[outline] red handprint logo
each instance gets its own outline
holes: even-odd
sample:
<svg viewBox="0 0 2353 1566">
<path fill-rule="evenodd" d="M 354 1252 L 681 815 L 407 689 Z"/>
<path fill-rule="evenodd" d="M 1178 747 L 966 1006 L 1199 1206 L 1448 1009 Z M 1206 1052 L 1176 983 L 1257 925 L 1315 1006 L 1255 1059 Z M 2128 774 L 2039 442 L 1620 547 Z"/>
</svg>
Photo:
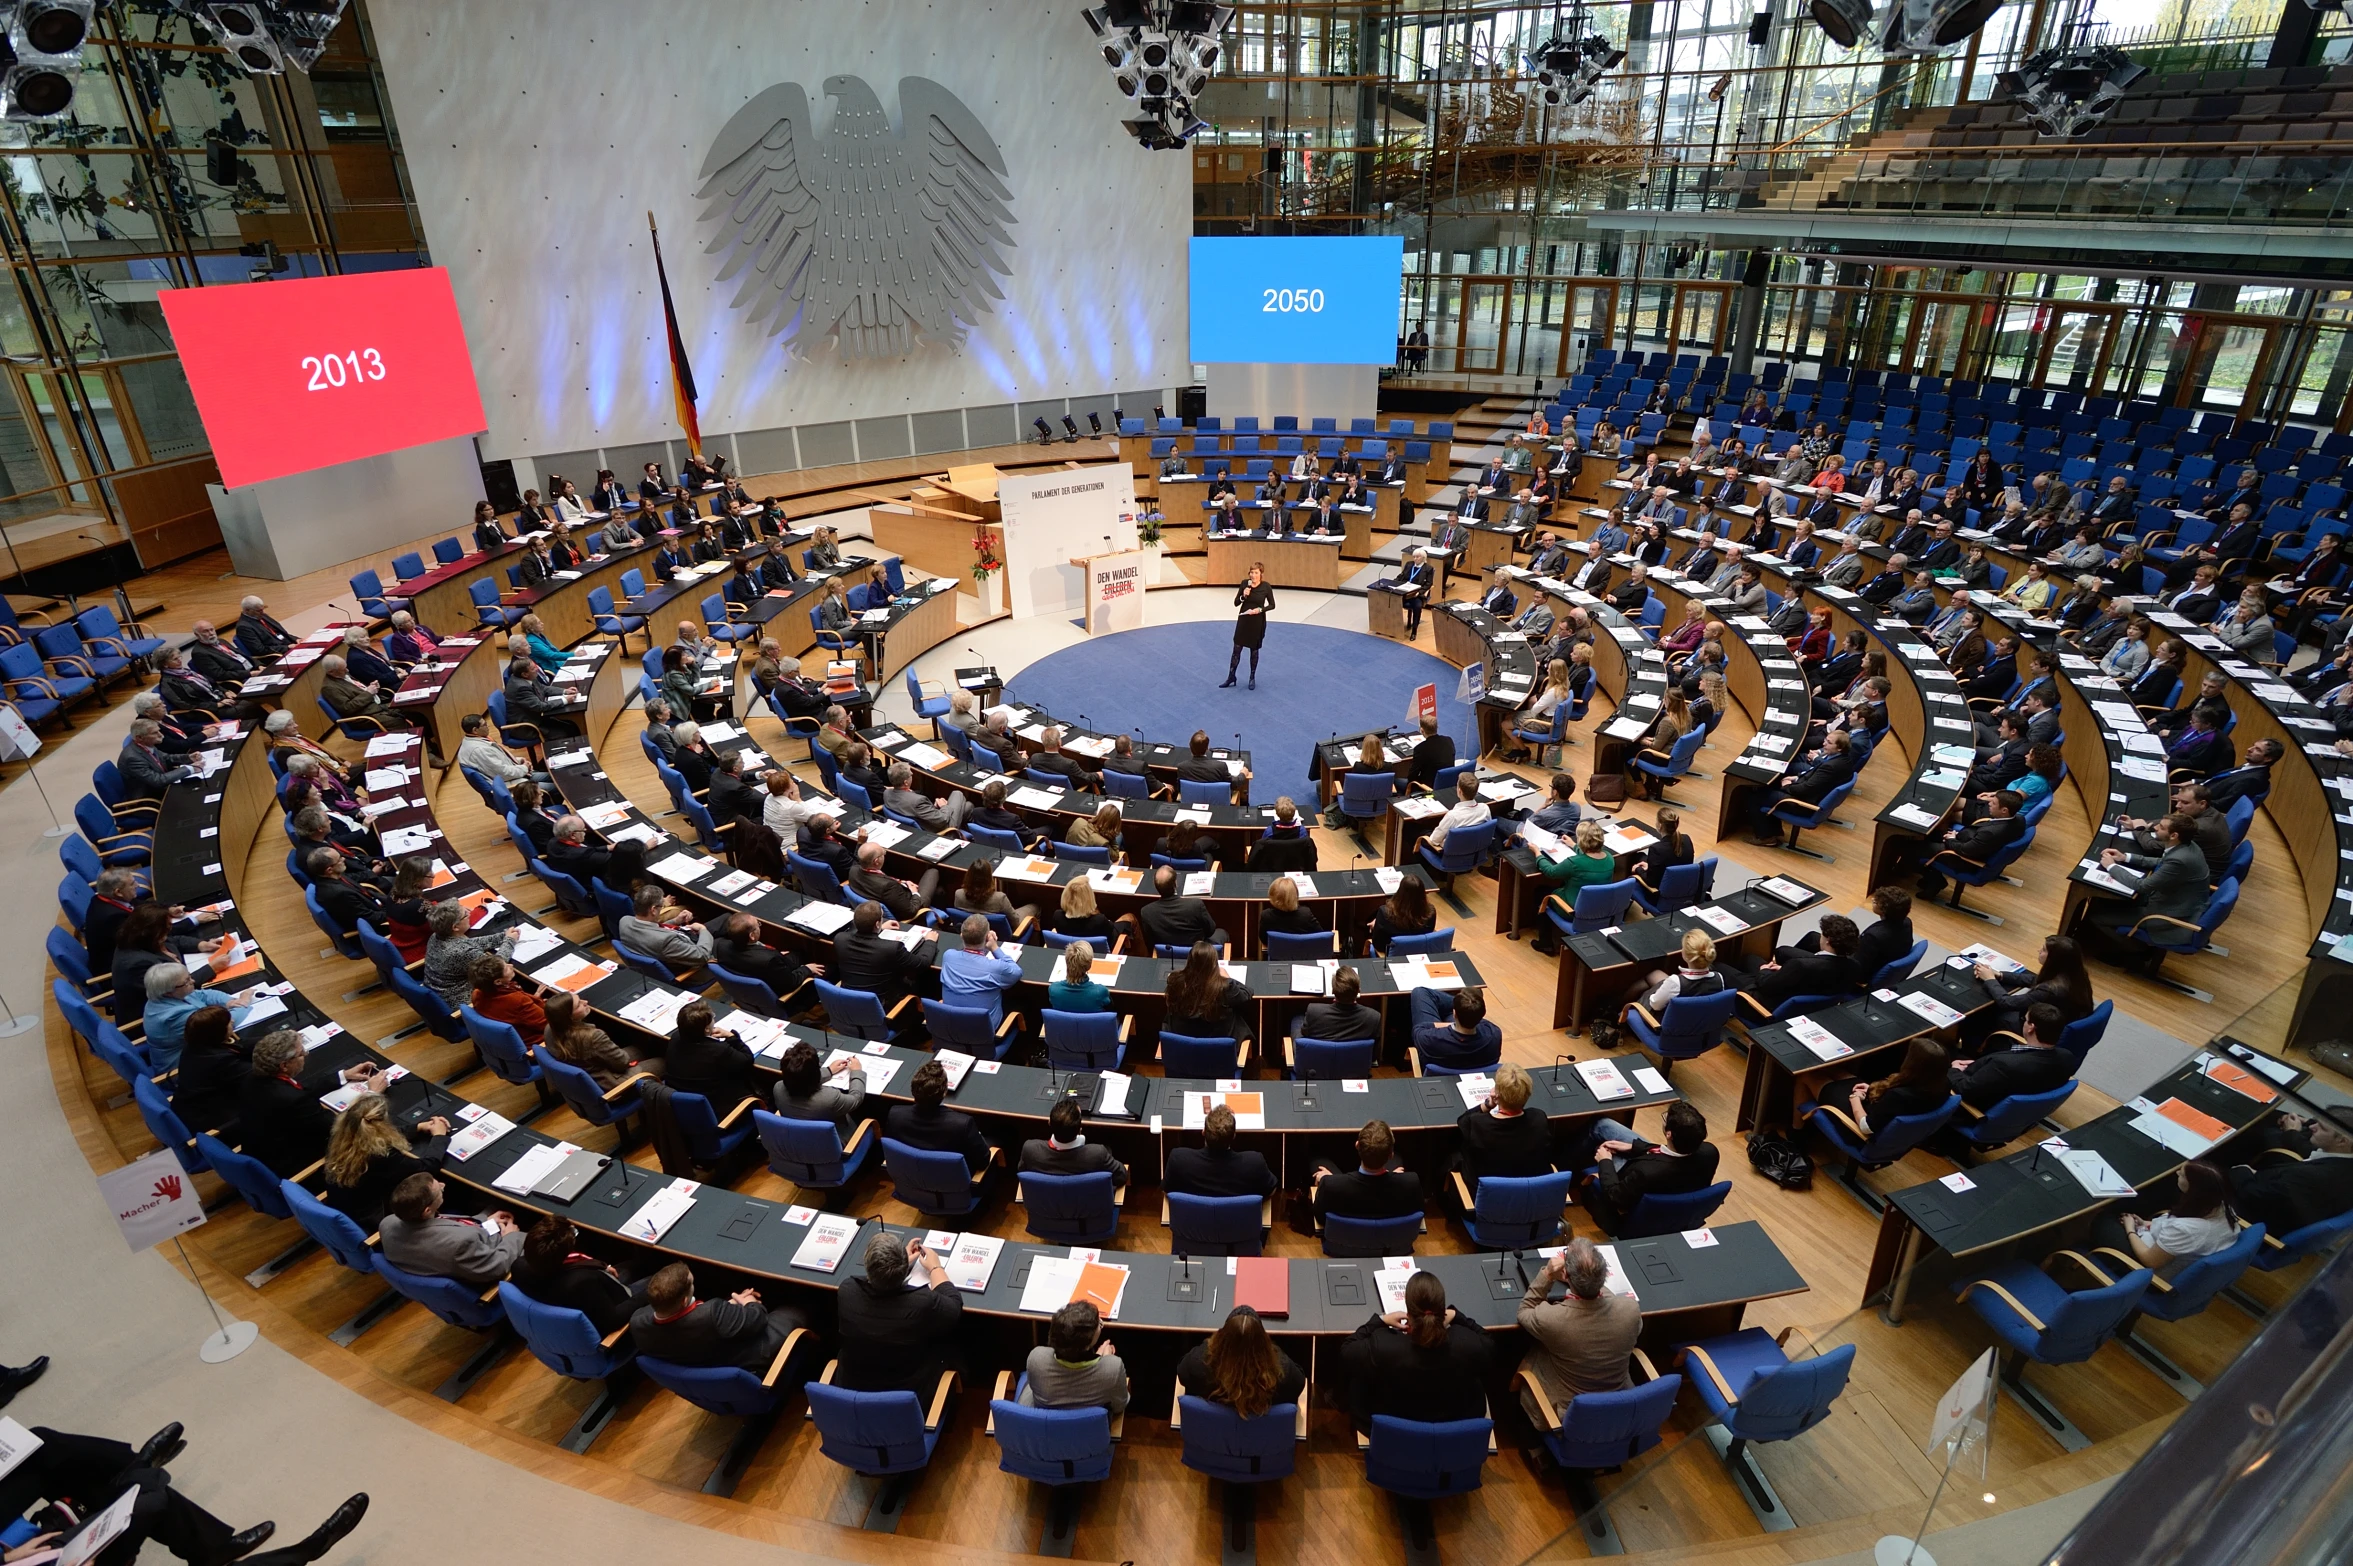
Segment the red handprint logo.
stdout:
<svg viewBox="0 0 2353 1566">
<path fill-rule="evenodd" d="M 176 1173 L 159 1177 L 155 1184 L 153 1195 L 164 1200 L 175 1202 L 180 1199 L 183 1191 L 182 1177 Z"/>
</svg>

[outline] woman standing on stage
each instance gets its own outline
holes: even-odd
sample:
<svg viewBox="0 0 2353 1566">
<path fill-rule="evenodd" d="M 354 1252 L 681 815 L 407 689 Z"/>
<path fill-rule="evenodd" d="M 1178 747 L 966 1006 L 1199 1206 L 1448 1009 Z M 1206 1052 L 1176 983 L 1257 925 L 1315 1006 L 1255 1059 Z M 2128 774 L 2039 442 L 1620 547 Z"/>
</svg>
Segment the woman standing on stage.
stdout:
<svg viewBox="0 0 2353 1566">
<path fill-rule="evenodd" d="M 1236 682 L 1236 673 L 1243 649 L 1247 648 L 1250 655 L 1249 688 L 1254 690 L 1260 650 L 1263 645 L 1267 616 L 1276 603 L 1271 588 L 1266 584 L 1262 565 L 1254 563 L 1244 584 L 1239 587 L 1234 601 L 1238 612 L 1227 676 L 1220 688 L 1231 688 Z"/>
</svg>

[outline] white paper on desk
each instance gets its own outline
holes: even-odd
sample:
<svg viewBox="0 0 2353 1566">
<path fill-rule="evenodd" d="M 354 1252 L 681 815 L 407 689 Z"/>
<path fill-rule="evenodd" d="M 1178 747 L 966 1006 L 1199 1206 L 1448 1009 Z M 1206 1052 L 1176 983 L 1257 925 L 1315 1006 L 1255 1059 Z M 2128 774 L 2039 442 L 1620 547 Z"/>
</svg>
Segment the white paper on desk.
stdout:
<svg viewBox="0 0 2353 1566">
<path fill-rule="evenodd" d="M 757 879 L 750 871 L 737 870 L 717 879 L 704 888 L 706 892 L 718 896 L 731 896 L 749 886 Z"/>
<path fill-rule="evenodd" d="M 383 734 L 371 738 L 364 749 L 363 758 L 371 760 L 400 754 L 408 748 L 411 742 L 409 736 L 402 734 Z"/>
<path fill-rule="evenodd" d="M 1051 881 L 1056 868 L 1055 861 L 1031 855 L 999 860 L 994 872 L 997 879 L 1029 883 L 1042 883 Z"/>
<path fill-rule="evenodd" d="M 986 1292 L 1006 1242 L 1002 1238 L 978 1234 L 960 1233 L 947 1237 L 948 1246 L 933 1246 L 952 1285 L 962 1292 L 973 1294 Z"/>
<path fill-rule="evenodd" d="M 382 846 L 387 857 L 394 857 L 422 852 L 428 848 L 434 840 L 435 834 L 423 828 L 411 827 L 398 829 L 384 833 L 382 837 Z"/>
<path fill-rule="evenodd" d="M 952 1093 L 958 1089 L 974 1064 L 976 1057 L 960 1051 L 936 1047 L 932 1056 L 942 1067 L 948 1078 L 948 1090 Z"/>
<path fill-rule="evenodd" d="M 1635 1096 L 1637 1090 L 1626 1078 L 1616 1062 L 1608 1059 L 1594 1059 L 1575 1063 L 1575 1069 L 1595 1098 L 1605 1102 Z"/>
<path fill-rule="evenodd" d="M 813 901 L 805 904 L 786 917 L 784 922 L 807 929 L 819 935 L 830 935 L 850 923 L 855 911 L 840 904 Z"/>
<path fill-rule="evenodd" d="M 463 1162 L 514 1129 L 513 1122 L 494 1112 L 484 1112 L 448 1139 L 447 1157 Z"/>
<path fill-rule="evenodd" d="M 847 1252 L 848 1245 L 862 1227 L 857 1219 L 838 1214 L 822 1214 L 811 1223 L 807 1233 L 791 1259 L 792 1266 L 831 1274 L 837 1269 Z"/>
<path fill-rule="evenodd" d="M 1605 832 L 1604 842 L 1605 850 L 1614 855 L 1629 853 L 1646 847 L 1656 841 L 1654 835 L 1638 826 L 1629 826 Z"/>
<path fill-rule="evenodd" d="M 2159 1113 L 2155 1102 L 2143 1095 L 2132 1100 L 2127 1107 L 2136 1112 L 2128 1125 L 2186 1160 L 2198 1158 L 2215 1144 L 2189 1127 L 2180 1124 Z"/>
<path fill-rule="evenodd" d="M 614 826 L 629 819 L 631 807 L 625 800 L 586 807 L 578 812 L 586 825 L 599 830 Z"/>
<path fill-rule="evenodd" d="M 1915 993 L 1901 997 L 1898 1003 L 1938 1028 L 1949 1027 L 1961 1019 L 1961 1013 L 1925 994 Z"/>
<path fill-rule="evenodd" d="M 1788 1025 L 1792 1036 L 1823 1061 L 1834 1060 L 1853 1053 L 1852 1049 L 1819 1023 L 1808 1017 L 1791 1018 Z"/>
<path fill-rule="evenodd" d="M 2168 779 L 2168 772 L 2162 761 L 2138 755 L 2121 758 L 2118 768 L 2125 776 L 2152 783 L 2165 783 Z"/>
<path fill-rule="evenodd" d="M 1205 897 L 1211 895 L 1215 881 L 1215 871 L 1190 872 L 1186 875 L 1181 890 L 1182 895 L 1192 897 Z"/>
<path fill-rule="evenodd" d="M 0 1416 L 0 1477 L 4 1477 L 22 1463 L 24 1459 L 45 1444 L 28 1429 L 11 1418 Z"/>
<path fill-rule="evenodd" d="M 1412 796 L 1392 801 L 1392 809 L 1403 818 L 1411 820 L 1425 819 L 1444 815 L 1448 807 L 1445 803 L 1429 796 Z"/>
<path fill-rule="evenodd" d="M 689 883 L 718 866 L 716 861 L 689 853 L 679 852 L 670 854 L 647 865 L 648 872 L 655 877 L 676 883 Z"/>
<path fill-rule="evenodd" d="M 669 1036 L 674 1030 L 678 1013 L 697 997 L 686 991 L 649 990 L 621 1008 L 617 1014 L 622 1019 L 658 1036 Z"/>
<path fill-rule="evenodd" d="M 2098 1152 L 2085 1149 L 2064 1148 L 2056 1154 L 2059 1162 L 2095 1197 L 2122 1197 L 2135 1195 L 2135 1189 Z"/>
<path fill-rule="evenodd" d="M 615 845 L 633 841 L 648 845 L 657 844 L 663 840 L 664 834 L 652 824 L 644 822 L 633 822 L 606 832 L 607 841 Z"/>
<path fill-rule="evenodd" d="M 1723 935 L 1739 934 L 1750 927 L 1747 922 L 1727 910 L 1709 905 L 1704 905 L 1693 909 L 1694 916 L 1714 930 Z"/>
<path fill-rule="evenodd" d="M 493 1181 L 494 1187 L 519 1195 L 528 1195 L 539 1181 L 565 1161 L 570 1155 L 561 1144 L 547 1143 L 533 1146 L 517 1158 L 511 1166 Z"/>
<path fill-rule="evenodd" d="M 1600 731 L 1607 737 L 1618 739 L 1631 739 L 1639 737 L 1649 725 L 1645 720 L 1638 716 L 1614 720 Z"/>
<path fill-rule="evenodd" d="M 2093 864 L 2082 869 L 2082 878 L 2085 883 L 2128 896 L 2133 896 L 2136 889 L 2108 871 Z"/>
<path fill-rule="evenodd" d="M 1063 797 L 1059 791 L 1033 785 L 1028 785 L 1012 791 L 1009 797 L 1013 804 L 1030 809 L 1054 809 L 1060 805 Z"/>
<path fill-rule="evenodd" d="M 939 861 L 955 853 L 964 844 L 960 840 L 947 837 L 937 837 L 918 850 L 919 857 L 934 861 Z"/>
<path fill-rule="evenodd" d="M 2165 752 L 2164 744 L 2159 738 L 2144 731 L 2122 733 L 2119 738 L 2127 751 L 2150 756 L 2163 756 Z"/>
<path fill-rule="evenodd" d="M 911 829 L 886 820 L 870 820 L 861 830 L 861 841 L 887 848 L 895 847 L 912 835 Z"/>
<path fill-rule="evenodd" d="M 1075 1258 L 1036 1254 L 1030 1258 L 1028 1273 L 1017 1308 L 1022 1311 L 1050 1315 L 1068 1303 L 1082 1276 L 1085 1263 Z"/>
<path fill-rule="evenodd" d="M 869 1093 L 878 1095 L 885 1091 L 902 1064 L 899 1059 L 885 1055 L 880 1056 L 854 1052 L 844 1048 L 836 1048 L 830 1052 L 822 1063 L 821 1069 L 829 1074 L 837 1061 L 853 1061 L 864 1068 Z"/>
<path fill-rule="evenodd" d="M 1405 1287 L 1417 1269 L 1408 1258 L 1403 1266 L 1385 1265 L 1373 1274 L 1383 1314 L 1398 1314 L 1403 1312 Z"/>
<path fill-rule="evenodd" d="M 1634 1077 L 1643 1092 L 1651 1094 L 1665 1094 L 1671 1091 L 1670 1085 L 1664 1075 L 1654 1067 L 1638 1066 L 1634 1070 Z"/>
<path fill-rule="evenodd" d="M 1454 1078 L 1454 1090 L 1462 1095 L 1462 1108 L 1475 1109 L 1487 1102 L 1488 1097 L 1495 1092 L 1495 1079 L 1482 1072 L 1474 1072 L 1470 1075 Z"/>
<path fill-rule="evenodd" d="M 639 1210 L 621 1225 L 624 1237 L 643 1243 L 656 1243 L 694 1204 L 694 1192 L 700 1188 L 695 1182 L 674 1179 L 672 1183 L 649 1198 Z"/>
<path fill-rule="evenodd" d="M 560 986 L 563 981 L 594 965 L 591 960 L 575 953 L 568 953 L 544 967 L 529 973 L 529 977 L 541 984 L 553 987 Z M 520 957 L 519 946 L 516 957 Z"/>
<path fill-rule="evenodd" d="M 2025 966 L 1979 941 L 1963 948 L 1958 955 L 1989 967 L 2001 973 L 2025 972 Z"/>
<path fill-rule="evenodd" d="M 952 756 L 926 743 L 914 742 L 907 745 L 897 753 L 912 765 L 925 769 L 936 770 L 952 764 Z"/>
<path fill-rule="evenodd" d="M 1393 894 L 1402 883 L 1404 878 L 1402 870 L 1392 867 L 1379 867 L 1374 872 L 1377 883 L 1384 894 Z"/>
<path fill-rule="evenodd" d="M 403 767 L 369 769 L 363 775 L 363 786 L 370 794 L 396 792 L 403 788 L 412 775 L 410 769 Z"/>
<path fill-rule="evenodd" d="M 1625 1271 L 1614 1245 L 1601 1245 L 1596 1248 L 1607 1263 L 1608 1275 L 1605 1287 L 1607 1292 L 1628 1297 L 1636 1297 L 1636 1291 Z"/>
<path fill-rule="evenodd" d="M 247 1008 L 235 1017 L 239 1026 L 250 1026 L 285 1014 L 288 1009 L 283 999 L 276 995 L 267 995 L 256 1000 Z"/>
</svg>

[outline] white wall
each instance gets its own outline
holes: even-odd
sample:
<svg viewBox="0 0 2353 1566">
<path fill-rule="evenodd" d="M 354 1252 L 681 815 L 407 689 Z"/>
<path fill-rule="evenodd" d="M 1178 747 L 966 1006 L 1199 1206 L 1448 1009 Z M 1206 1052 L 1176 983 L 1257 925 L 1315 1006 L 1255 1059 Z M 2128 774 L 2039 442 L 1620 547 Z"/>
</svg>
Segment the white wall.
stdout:
<svg viewBox="0 0 2353 1566">
<path fill-rule="evenodd" d="M 688 7 L 631 0 L 401 0 L 371 13 L 433 260 L 451 271 L 490 421 L 485 456 L 569 452 L 677 437 L 646 214 L 654 211 L 708 434 L 1068 396 L 1186 379 L 1186 245 L 1190 230 L 1190 155 L 1142 152 L 1118 125 L 1121 101 L 1074 0 L 702 0 Z M 1015 224 L 1003 299 L 963 346 L 854 365 L 803 361 L 728 309 L 739 283 L 720 286 L 695 194 L 712 140 L 738 108 L 775 82 L 799 82 L 822 131 L 833 115 L 820 84 L 833 73 L 863 77 L 898 124 L 900 77 L 926 75 L 960 98 L 994 139 L 1007 166 Z"/>
</svg>

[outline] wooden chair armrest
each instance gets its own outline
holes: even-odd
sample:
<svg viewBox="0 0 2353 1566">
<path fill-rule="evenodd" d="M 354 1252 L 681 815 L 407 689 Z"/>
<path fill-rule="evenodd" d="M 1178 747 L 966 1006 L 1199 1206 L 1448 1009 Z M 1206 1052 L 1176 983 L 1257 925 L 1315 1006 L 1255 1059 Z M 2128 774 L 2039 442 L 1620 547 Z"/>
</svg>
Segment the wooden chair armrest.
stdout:
<svg viewBox="0 0 2353 1566">
<path fill-rule="evenodd" d="M 1011 1400 L 1016 1373 L 1009 1369 L 1000 1369 L 997 1374 L 992 1391 L 992 1402 L 999 1400 Z M 993 1407 L 984 1427 L 984 1433 L 994 1436 Z"/>
<path fill-rule="evenodd" d="M 1133 1027 L 1135 1018 L 1133 1013 L 1123 1014 L 1117 1037 L 1118 1042 L 1123 1045 L 1131 1041 Z"/>
<path fill-rule="evenodd" d="M 861 1144 L 876 1122 L 869 1120 L 861 1120 L 844 1145 L 845 1154 L 854 1152 Z"/>
<path fill-rule="evenodd" d="M 761 1381 L 763 1387 L 773 1387 L 778 1377 L 803 1339 L 810 1336 L 809 1329 L 796 1327 L 787 1337 Z"/>
<path fill-rule="evenodd" d="M 1109 1431 L 1111 1438 L 1116 1441 L 1122 1438 L 1124 1431 L 1125 1408 L 1123 1407 L 1120 1411 L 1108 1414 Z M 1126 1384 L 1132 1395 L 1132 1377 Z"/>
<path fill-rule="evenodd" d="M 1965 1286 L 1956 1297 L 1956 1302 L 1965 1300 L 1972 1289 L 1983 1288 L 1997 1295 L 2023 1320 L 2038 1332 L 2045 1330 L 2045 1324 L 2022 1304 L 2017 1298 L 2001 1285 L 1986 1279 L 1977 1279 Z"/>
<path fill-rule="evenodd" d="M 1963 1101 L 1958 1107 L 1958 1112 L 1973 1120 L 1982 1120 L 1985 1112 Z"/>
<path fill-rule="evenodd" d="M 620 1327 L 615 1329 L 600 1340 L 600 1346 L 606 1349 L 612 1349 L 622 1337 L 628 1333 L 629 1325 L 625 1323 Z"/>
<path fill-rule="evenodd" d="M 1467 1214 L 1474 1210 L 1475 1203 L 1471 1188 L 1460 1170 L 1450 1170 L 1449 1174 L 1455 1193 L 1463 1211 Z"/>
<path fill-rule="evenodd" d="M 1817 1099 L 1809 1110 L 1809 1114 L 1834 1118 L 1847 1134 L 1860 1143 L 1868 1141 L 1868 1137 L 1847 1113 L 1833 1105 Z"/>
<path fill-rule="evenodd" d="M 908 1006 L 915 1003 L 917 997 L 912 992 L 903 997 L 901 1001 L 887 1010 L 885 1014 L 887 1020 L 895 1021 Z"/>
<path fill-rule="evenodd" d="M 1630 1355 L 1631 1366 L 1639 1368 L 1642 1373 L 1641 1380 L 1646 1381 L 1658 1380 L 1659 1373 L 1655 1365 L 1650 1359 L 1645 1351 L 1638 1347 Z"/>
<path fill-rule="evenodd" d="M 1421 1059 L 1418 1052 L 1418 1047 L 1408 1045 L 1407 1052 L 1411 1077 L 1420 1078 L 1424 1075 Z"/>
<path fill-rule="evenodd" d="M 746 1112 L 760 1105 L 760 1100 L 750 1097 L 745 1097 L 719 1123 L 721 1130 L 731 1129 Z"/>
<path fill-rule="evenodd" d="M 2111 1257 L 2123 1265 L 2126 1271 L 2142 1268 L 2145 1264 L 2136 1257 L 2110 1247 L 2103 1246 L 2092 1251 L 2091 1255 Z M 2152 1287 L 2167 1293 L 2172 1292 L 2172 1286 L 2163 1279 L 2152 1275 Z"/>
<path fill-rule="evenodd" d="M 1527 1392 L 1528 1396 L 1524 1401 L 1536 1409 L 1541 1431 L 1547 1433 L 1557 1433 L 1560 1428 L 1559 1419 L 1539 1378 L 1531 1368 L 1523 1366 L 1515 1374 L 1514 1381 Z"/>
<path fill-rule="evenodd" d="M 1684 1359 L 1696 1360 L 1728 1404 L 1736 1404 L 1738 1400 L 1736 1394 L 1717 1366 L 1703 1348 L 1693 1344 L 1684 1351 Z"/>
<path fill-rule="evenodd" d="M 2292 1162 L 2303 1162 L 2304 1155 L 2291 1148 L 2278 1147 L 2260 1150 L 2256 1153 L 2257 1160 L 2268 1159 L 2282 1159 Z"/>
<path fill-rule="evenodd" d="M 1821 802 L 1792 799 L 1784 799 L 1775 806 L 1777 810 L 1782 809 L 1801 808 L 1810 815 L 1818 815 L 1822 807 Z"/>
<path fill-rule="evenodd" d="M 638 1071 L 631 1073 L 602 1095 L 603 1099 L 609 1103 L 641 1081 L 655 1079 L 653 1072 Z"/>
<path fill-rule="evenodd" d="M 838 1367 L 838 1359 L 828 1359 L 817 1380 L 823 1384 L 831 1385 L 833 1377 Z"/>
<path fill-rule="evenodd" d="M 2104 1287 L 2111 1285 L 2115 1282 L 2084 1253 L 2071 1249 L 2063 1249 L 2053 1253 L 2045 1262 L 2046 1268 L 2052 1261 L 2067 1260 L 2074 1262 Z M 2141 1264 L 2135 1260 L 2130 1266 L 2137 1269 Z"/>
<path fill-rule="evenodd" d="M 1013 932 L 1015 943 L 1022 942 L 1026 935 L 1036 931 L 1036 920 L 1034 916 L 1025 916 L 1016 922 Z"/>
<path fill-rule="evenodd" d="M 495 1303 L 498 1298 L 499 1283 L 494 1282 L 487 1287 L 479 1294 L 478 1299 L 480 1303 L 487 1304 Z"/>
<path fill-rule="evenodd" d="M 941 1374 L 926 1413 L 925 1426 L 926 1430 L 935 1430 L 939 1428 L 950 1394 L 961 1384 L 958 1374 L 951 1370 Z M 834 1362 L 829 1362 L 826 1373 L 830 1377 Z"/>
<path fill-rule="evenodd" d="M 1657 1031 L 1661 1026 L 1658 1018 L 1650 1012 L 1645 1004 L 1639 1001 L 1628 1003 L 1621 1015 L 1634 1014 L 1640 1015 L 1648 1026 Z"/>
<path fill-rule="evenodd" d="M 1370 1444 L 1369 1435 L 1365 1432 L 1360 1431 L 1355 1433 L 1356 1448 L 1360 1452 L 1367 1450 Z"/>
<path fill-rule="evenodd" d="M 1811 1333 L 1798 1324 L 1791 1324 L 1783 1329 L 1775 1338 L 1776 1345 L 1785 1348 L 1790 1338 L 1794 1335 L 1798 1336 L 1808 1350 L 1819 1353 L 1819 1347 Z"/>
<path fill-rule="evenodd" d="M 1972 858 L 1950 848 L 1939 850 L 1930 862 L 1941 861 L 1950 861 L 1959 865 L 1966 865 L 1972 869 L 1983 870 L 1985 862 Z"/>
<path fill-rule="evenodd" d="M 1024 1015 L 1018 1012 L 1008 1012 L 992 1036 L 1002 1039 L 1012 1032 L 1019 1031 L 1026 1026 Z"/>
</svg>

